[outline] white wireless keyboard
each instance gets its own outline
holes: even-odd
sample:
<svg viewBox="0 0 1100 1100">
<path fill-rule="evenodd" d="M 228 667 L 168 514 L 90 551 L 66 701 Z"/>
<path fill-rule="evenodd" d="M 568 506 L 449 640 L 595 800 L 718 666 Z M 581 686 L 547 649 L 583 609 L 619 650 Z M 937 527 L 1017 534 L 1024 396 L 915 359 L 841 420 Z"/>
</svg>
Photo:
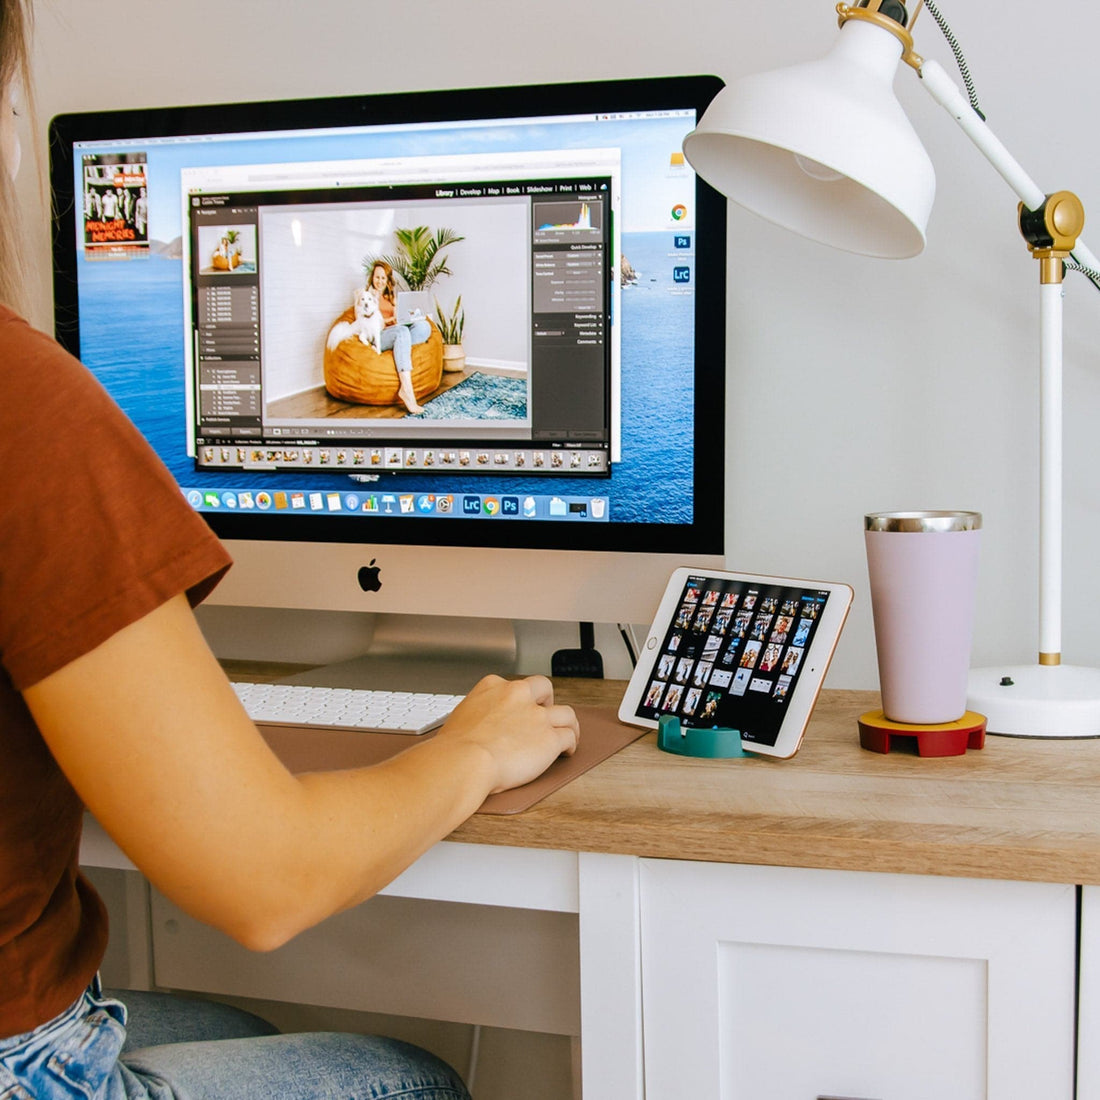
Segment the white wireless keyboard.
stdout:
<svg viewBox="0 0 1100 1100">
<path fill-rule="evenodd" d="M 425 733 L 441 725 L 464 696 L 459 695 L 316 687 L 297 685 L 250 683 L 237 682 L 233 686 L 251 719 L 256 723 L 417 735 Z"/>
</svg>

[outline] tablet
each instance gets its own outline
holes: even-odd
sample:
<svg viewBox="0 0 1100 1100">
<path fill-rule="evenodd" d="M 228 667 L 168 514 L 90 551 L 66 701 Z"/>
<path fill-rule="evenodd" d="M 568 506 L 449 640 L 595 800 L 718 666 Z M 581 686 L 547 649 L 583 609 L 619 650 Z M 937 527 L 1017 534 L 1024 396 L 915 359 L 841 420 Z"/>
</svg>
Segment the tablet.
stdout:
<svg viewBox="0 0 1100 1100">
<path fill-rule="evenodd" d="M 621 722 L 655 729 L 662 714 L 675 715 L 685 727 L 737 729 L 747 751 L 789 758 L 797 751 L 849 609 L 854 591 L 847 584 L 683 568 L 673 571 L 619 710 Z"/>
</svg>

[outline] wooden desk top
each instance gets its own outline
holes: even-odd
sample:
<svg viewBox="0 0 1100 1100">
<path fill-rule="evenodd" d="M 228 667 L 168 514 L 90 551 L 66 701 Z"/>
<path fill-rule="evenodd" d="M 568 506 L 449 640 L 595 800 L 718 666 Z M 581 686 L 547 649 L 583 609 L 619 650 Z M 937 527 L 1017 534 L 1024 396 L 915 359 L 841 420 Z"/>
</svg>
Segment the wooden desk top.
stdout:
<svg viewBox="0 0 1100 1100">
<path fill-rule="evenodd" d="M 950 758 L 922 758 L 902 749 L 883 755 L 860 748 L 856 717 L 880 705 L 877 693 L 826 689 L 820 699 L 799 752 L 786 762 L 755 757 L 725 761 L 685 758 L 660 752 L 651 732 L 527 810 L 514 816 L 475 815 L 451 836 L 467 842 L 725 862 L 1100 885 L 1100 740 L 1028 740 L 989 736 L 981 750 Z M 617 707 L 626 684 L 618 681 L 564 680 L 556 682 L 557 698 L 564 702 Z"/>
<path fill-rule="evenodd" d="M 456 830 L 454 840 L 724 862 L 1088 884 L 1100 884 L 1100 740 L 1058 741 L 987 737 L 984 748 L 956 758 L 921 758 L 905 750 L 882 755 L 860 748 L 856 718 L 879 705 L 878 693 L 824 690 L 798 753 L 786 762 L 759 757 L 721 761 L 686 758 L 660 752 L 651 732 L 522 814 L 507 818 L 478 815 Z M 562 701 L 616 706 L 626 684 L 606 681 L 560 681 L 556 692 Z"/>
</svg>

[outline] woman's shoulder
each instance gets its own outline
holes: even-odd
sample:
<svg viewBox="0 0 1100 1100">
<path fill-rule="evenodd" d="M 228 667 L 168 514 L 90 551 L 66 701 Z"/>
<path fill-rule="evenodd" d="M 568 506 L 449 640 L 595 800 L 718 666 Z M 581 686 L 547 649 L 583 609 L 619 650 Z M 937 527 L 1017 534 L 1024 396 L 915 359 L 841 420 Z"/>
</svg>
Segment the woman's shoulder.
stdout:
<svg viewBox="0 0 1100 1100">
<path fill-rule="evenodd" d="M 52 336 L 36 328 L 23 316 L 8 306 L 0 303 L 0 339 L 6 355 L 21 345 L 28 352 L 66 358 L 72 358 Z"/>
<path fill-rule="evenodd" d="M 0 337 L 6 340 L 33 337 L 36 331 L 25 318 L 7 305 L 0 303 Z"/>
<path fill-rule="evenodd" d="M 51 336 L 34 327 L 22 316 L 5 306 L 0 305 L 0 390 L 9 396 L 19 392 L 56 404 L 74 391 L 98 397 L 99 385 L 93 374 Z"/>
<path fill-rule="evenodd" d="M 0 305 L 0 452 L 6 453 L 31 438 L 37 438 L 36 447 L 48 449 L 49 442 L 77 434 L 85 438 L 132 433 L 132 425 L 108 394 L 94 373 L 47 334 L 35 328 L 13 311 Z"/>
</svg>

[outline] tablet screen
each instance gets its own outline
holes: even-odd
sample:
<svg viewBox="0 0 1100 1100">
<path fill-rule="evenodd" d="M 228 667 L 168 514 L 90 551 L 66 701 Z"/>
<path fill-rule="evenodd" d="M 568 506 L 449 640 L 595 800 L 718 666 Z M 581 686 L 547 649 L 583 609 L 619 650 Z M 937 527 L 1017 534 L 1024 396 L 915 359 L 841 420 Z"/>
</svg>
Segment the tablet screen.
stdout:
<svg viewBox="0 0 1100 1100">
<path fill-rule="evenodd" d="M 739 729 L 742 740 L 773 747 L 831 592 L 825 590 L 689 574 L 652 666 L 648 684 L 638 706 L 638 716 L 656 720 L 663 714 L 674 714 L 687 726 Z"/>
</svg>

